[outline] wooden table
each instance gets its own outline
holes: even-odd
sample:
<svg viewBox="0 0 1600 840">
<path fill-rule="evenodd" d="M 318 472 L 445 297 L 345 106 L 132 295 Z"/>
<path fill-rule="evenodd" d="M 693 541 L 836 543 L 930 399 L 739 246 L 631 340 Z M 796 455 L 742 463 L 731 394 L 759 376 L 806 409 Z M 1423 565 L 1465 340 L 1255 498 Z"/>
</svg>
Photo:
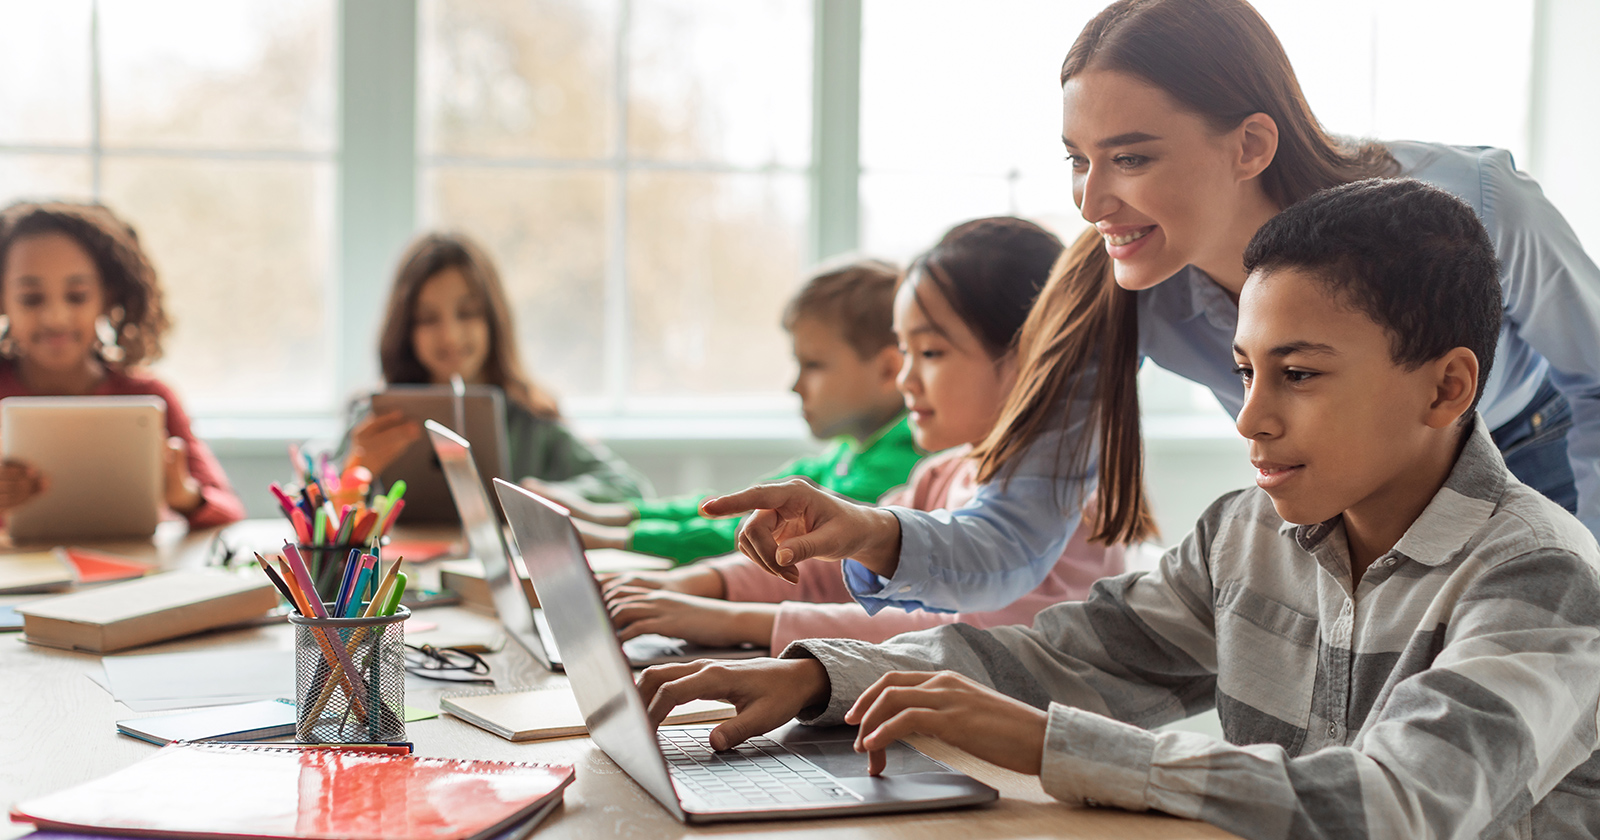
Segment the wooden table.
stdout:
<svg viewBox="0 0 1600 840">
<path fill-rule="evenodd" d="M 537 838 L 670 838 L 690 835 L 931 840 L 944 837 L 1183 838 L 1222 838 L 1234 836 L 1207 825 L 1163 816 L 1066 806 L 1044 794 L 1037 779 L 994 767 L 925 737 L 910 739 L 922 751 L 1001 790 L 1001 800 L 981 808 L 918 814 L 757 823 L 691 828 L 678 823 L 586 738 L 515 744 L 448 716 L 408 725 L 419 755 L 573 764 L 578 773 L 560 808 L 532 835 Z M 135 716 L 86 676 L 101 667 L 97 656 L 25 645 L 16 634 L 0 635 L 0 807 L 104 775 L 150 756 L 157 747 L 117 734 L 114 721 Z M 206 634 L 139 649 L 136 653 L 292 647 L 290 628 L 285 624 Z M 213 533 L 204 532 L 141 546 L 122 544 L 94 547 L 144 555 L 165 568 L 201 563 Z M 565 684 L 566 677 L 546 672 L 514 644 L 488 658 L 499 687 Z M 417 617 L 468 633 L 487 632 L 495 626 L 492 619 L 467 609 L 447 607 L 421 611 Z M 407 682 L 407 705 L 437 711 L 439 696 L 455 687 L 412 677 Z M 0 822 L 0 840 L 26 835 L 29 826 Z M 0 598 L 0 603 L 18 603 L 28 597 Z"/>
</svg>

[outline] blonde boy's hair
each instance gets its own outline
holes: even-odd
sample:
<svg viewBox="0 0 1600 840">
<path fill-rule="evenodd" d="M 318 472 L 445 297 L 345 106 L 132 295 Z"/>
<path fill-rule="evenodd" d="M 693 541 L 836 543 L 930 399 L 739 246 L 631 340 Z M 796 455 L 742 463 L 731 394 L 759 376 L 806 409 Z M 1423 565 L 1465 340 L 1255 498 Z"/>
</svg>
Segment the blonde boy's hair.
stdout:
<svg viewBox="0 0 1600 840">
<path fill-rule="evenodd" d="M 782 319 L 784 329 L 791 332 L 801 318 L 812 318 L 837 326 L 845 340 L 863 361 L 870 358 L 897 341 L 892 328 L 894 297 L 902 270 L 883 260 L 865 258 L 825 267 L 815 273 L 786 305 Z"/>
</svg>

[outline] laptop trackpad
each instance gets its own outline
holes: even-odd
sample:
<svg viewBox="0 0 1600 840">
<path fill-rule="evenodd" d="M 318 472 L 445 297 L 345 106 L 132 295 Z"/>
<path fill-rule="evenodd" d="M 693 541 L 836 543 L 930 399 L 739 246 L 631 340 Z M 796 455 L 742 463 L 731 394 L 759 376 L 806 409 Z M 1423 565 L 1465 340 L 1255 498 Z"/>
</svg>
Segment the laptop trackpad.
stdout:
<svg viewBox="0 0 1600 840">
<path fill-rule="evenodd" d="M 867 755 L 853 750 L 853 741 L 841 740 L 804 743 L 789 743 L 785 745 L 788 749 L 823 768 L 837 777 L 863 777 L 868 775 Z M 898 743 L 886 751 L 887 765 L 884 773 L 891 775 L 932 772 L 949 772 L 949 768 L 925 756 L 906 745 Z"/>
</svg>

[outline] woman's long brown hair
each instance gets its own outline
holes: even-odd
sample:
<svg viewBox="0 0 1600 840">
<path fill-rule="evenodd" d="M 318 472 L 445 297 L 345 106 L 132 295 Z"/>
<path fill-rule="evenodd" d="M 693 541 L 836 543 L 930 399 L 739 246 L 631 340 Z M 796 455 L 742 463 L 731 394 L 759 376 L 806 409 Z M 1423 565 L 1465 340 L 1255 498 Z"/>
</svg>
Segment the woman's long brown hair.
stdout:
<svg viewBox="0 0 1600 840">
<path fill-rule="evenodd" d="M 1143 455 L 1137 385 L 1138 331 L 1135 294 L 1118 286 L 1112 278 L 1110 261 L 1097 231 L 1090 228 L 1061 254 L 1020 332 L 1017 343 L 1019 366 L 1017 382 L 988 438 L 976 449 L 980 483 L 1002 478 L 1039 437 L 1061 421 L 1063 414 L 1091 388 L 1093 434 L 1063 441 L 1056 455 L 1058 475 L 1082 474 L 1097 441 L 1100 452 L 1092 540 L 1106 544 L 1135 543 L 1156 537 L 1157 531 L 1143 483 Z M 1082 374 L 1096 369 L 1093 379 Z"/>
<path fill-rule="evenodd" d="M 1276 156 L 1259 177 L 1264 191 L 1281 209 L 1322 189 L 1365 178 L 1396 174 L 1399 165 L 1381 143 L 1348 143 L 1327 133 L 1313 115 L 1278 39 L 1256 10 L 1243 0 L 1119 0 L 1103 10 L 1085 27 L 1069 51 L 1059 76 L 1062 84 L 1091 69 L 1127 73 L 1167 93 L 1181 107 L 1205 119 L 1216 132 L 1229 131 L 1250 115 L 1263 112 L 1275 121 L 1279 134 Z M 1002 479 L 1022 455 L 1083 393 L 1082 372 L 1098 367 L 1090 399 L 1094 434 L 1063 442 L 1057 455 L 1059 475 L 1082 473 L 1098 440 L 1099 455 L 1093 540 L 1108 543 L 1137 541 L 1156 535 L 1144 488 L 1137 378 L 1139 347 L 1136 293 L 1117 287 L 1101 237 L 1090 228 L 1062 255 L 1019 337 L 1019 379 L 993 432 L 974 454 L 980 461 L 979 480 Z"/>
<path fill-rule="evenodd" d="M 458 270 L 483 302 L 489 329 L 489 350 L 483 367 L 484 380 L 501 388 L 508 398 L 542 418 L 559 419 L 558 402 L 525 374 L 516 345 L 511 311 L 498 272 L 486 252 L 466 235 L 448 233 L 429 233 L 416 239 L 403 256 L 387 306 L 387 311 L 380 339 L 380 358 L 385 381 L 392 384 L 429 383 L 430 375 L 416 355 L 412 339 L 417 299 L 425 283 L 450 267 Z"/>
</svg>

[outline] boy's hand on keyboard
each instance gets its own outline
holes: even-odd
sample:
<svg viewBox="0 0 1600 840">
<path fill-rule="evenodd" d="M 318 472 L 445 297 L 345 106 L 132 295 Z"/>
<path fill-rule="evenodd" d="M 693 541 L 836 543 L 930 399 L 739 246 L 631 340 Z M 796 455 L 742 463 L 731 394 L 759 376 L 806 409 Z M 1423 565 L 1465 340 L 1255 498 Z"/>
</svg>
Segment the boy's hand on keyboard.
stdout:
<svg viewBox="0 0 1600 840">
<path fill-rule="evenodd" d="M 48 485 L 46 478 L 36 467 L 19 461 L 6 461 L 0 464 L 0 512 L 19 506 L 45 490 Z"/>
<path fill-rule="evenodd" d="M 797 478 L 777 483 L 758 485 L 730 495 L 708 499 L 701 504 L 701 511 L 708 516 L 720 517 L 755 511 L 740 527 L 737 543 L 740 551 L 768 571 L 798 584 L 798 572 L 793 565 L 810 558 L 836 561 L 850 557 L 880 575 L 891 578 L 898 565 L 900 542 L 899 521 L 892 513 L 837 496 L 804 479 Z"/>
<path fill-rule="evenodd" d="M 734 705 L 737 715 L 713 729 L 708 740 L 714 750 L 726 750 L 784 724 L 806 708 L 828 703 L 830 684 L 825 667 L 814 659 L 754 659 L 738 661 L 707 660 L 651 667 L 641 674 L 638 687 L 653 724 L 658 726 L 675 707 L 696 699 L 722 700 Z"/>
<path fill-rule="evenodd" d="M 736 603 L 657 589 L 622 586 L 605 590 L 607 606 L 620 639 L 625 641 L 644 634 L 655 633 L 710 647 L 733 647 L 743 644 L 768 645 L 777 611 L 776 604 Z"/>
<path fill-rule="evenodd" d="M 869 773 L 879 776 L 886 765 L 884 750 L 895 741 L 911 734 L 929 735 L 998 766 L 1034 776 L 1040 773 L 1048 716 L 1046 712 L 1005 695 L 953 671 L 932 672 L 890 672 L 882 676 L 860 696 L 845 716 L 845 722 L 860 725 L 855 749 L 869 754 Z"/>
</svg>

